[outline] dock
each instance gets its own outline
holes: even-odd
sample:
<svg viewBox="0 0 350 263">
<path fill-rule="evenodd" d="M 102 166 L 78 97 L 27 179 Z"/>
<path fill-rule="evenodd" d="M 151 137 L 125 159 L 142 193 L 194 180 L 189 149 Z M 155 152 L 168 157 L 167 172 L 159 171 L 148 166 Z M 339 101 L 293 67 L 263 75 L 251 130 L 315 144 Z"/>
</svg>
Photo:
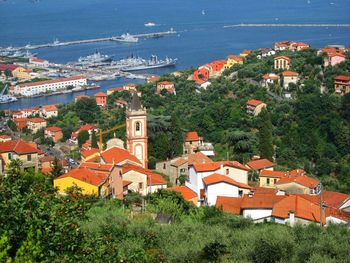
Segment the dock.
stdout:
<svg viewBox="0 0 350 263">
<path fill-rule="evenodd" d="M 242 24 L 228 25 L 223 26 L 223 28 L 245 27 L 350 27 L 350 24 L 250 24 L 240 23 Z"/>
<path fill-rule="evenodd" d="M 73 45 L 85 44 L 101 42 L 116 41 L 118 41 L 115 39 L 119 39 L 123 36 L 112 36 L 110 37 L 100 38 L 81 40 L 77 40 L 62 42 L 57 41 L 57 40 L 51 43 L 42 44 L 30 45 L 29 44 L 25 46 L 6 48 L 0 48 L 0 52 L 3 51 L 9 51 L 30 50 L 42 48 L 47 48 L 52 47 L 50 48 L 59 47 Z M 171 29 L 172 30 L 160 32 L 146 33 L 130 35 L 131 36 L 137 38 L 156 38 L 164 36 L 173 35 L 178 33 L 176 31 Z"/>
</svg>

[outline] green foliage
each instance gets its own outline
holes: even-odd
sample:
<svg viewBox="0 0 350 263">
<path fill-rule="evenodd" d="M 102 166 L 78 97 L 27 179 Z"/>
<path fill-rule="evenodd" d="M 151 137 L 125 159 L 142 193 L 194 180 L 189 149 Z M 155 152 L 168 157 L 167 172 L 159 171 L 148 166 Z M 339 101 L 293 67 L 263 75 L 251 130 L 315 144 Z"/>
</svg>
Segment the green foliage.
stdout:
<svg viewBox="0 0 350 263">
<path fill-rule="evenodd" d="M 92 131 L 91 140 L 91 147 L 96 148 L 98 148 L 97 137 L 95 131 L 95 130 Z"/>
<path fill-rule="evenodd" d="M 84 131 L 80 131 L 77 137 L 79 149 L 88 139 L 89 141 L 90 136 L 88 131 L 86 130 L 82 130 Z"/>
<path fill-rule="evenodd" d="M 8 127 L 13 131 L 17 131 L 17 127 L 14 121 L 10 119 L 7 121 L 7 123 Z"/>
<path fill-rule="evenodd" d="M 271 118 L 269 112 L 265 109 L 263 109 L 259 115 L 260 119 L 259 140 L 259 148 L 260 156 L 261 158 L 265 158 L 272 161 L 273 159 L 274 152 L 272 140 L 272 128 Z"/>
<path fill-rule="evenodd" d="M 59 162 L 59 160 L 55 157 L 53 161 L 51 174 L 53 178 L 59 177 L 59 176 L 63 174 L 64 170 L 63 172 L 63 168 L 62 166 Z"/>
<path fill-rule="evenodd" d="M 95 123 L 98 119 L 100 115 L 100 109 L 96 102 L 94 98 L 82 98 L 77 101 L 75 105 L 76 112 L 78 116 L 83 122 L 88 123 Z"/>
</svg>

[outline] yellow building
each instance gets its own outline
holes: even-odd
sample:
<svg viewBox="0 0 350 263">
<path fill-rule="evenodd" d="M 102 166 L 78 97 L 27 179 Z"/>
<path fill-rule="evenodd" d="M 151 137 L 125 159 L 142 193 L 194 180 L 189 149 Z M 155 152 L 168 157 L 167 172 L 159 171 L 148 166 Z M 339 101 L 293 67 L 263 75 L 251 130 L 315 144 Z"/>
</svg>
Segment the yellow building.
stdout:
<svg viewBox="0 0 350 263">
<path fill-rule="evenodd" d="M 231 68 L 233 65 L 238 64 L 243 64 L 243 58 L 239 56 L 231 55 L 229 55 L 226 64 L 224 66 L 225 69 Z"/>
<path fill-rule="evenodd" d="M 88 169 L 84 168 L 75 168 L 67 173 L 58 177 L 58 178 L 54 179 L 54 187 L 58 189 L 58 193 L 65 194 L 67 189 L 71 187 L 76 186 L 82 189 L 82 194 L 87 195 L 99 195 L 99 189 L 103 184 L 107 178 L 107 174 L 105 173 L 92 171 Z"/>
<path fill-rule="evenodd" d="M 260 187 L 275 188 L 275 184 L 282 178 L 287 177 L 289 174 L 289 172 L 283 171 L 261 170 L 259 177 L 259 185 Z"/>
<path fill-rule="evenodd" d="M 12 76 L 19 79 L 24 80 L 28 80 L 32 78 L 33 77 L 29 74 L 33 71 L 32 70 L 23 68 L 24 67 L 18 67 L 12 71 Z"/>
<path fill-rule="evenodd" d="M 252 53 L 252 51 L 250 50 L 244 50 L 241 54 L 240 52 L 240 56 L 244 58 L 245 57 Z"/>
<path fill-rule="evenodd" d="M 27 120 L 27 124 L 28 128 L 29 129 L 34 133 L 35 133 L 39 130 L 43 128 L 46 128 L 47 124 L 46 120 L 42 118 L 31 118 Z"/>
</svg>

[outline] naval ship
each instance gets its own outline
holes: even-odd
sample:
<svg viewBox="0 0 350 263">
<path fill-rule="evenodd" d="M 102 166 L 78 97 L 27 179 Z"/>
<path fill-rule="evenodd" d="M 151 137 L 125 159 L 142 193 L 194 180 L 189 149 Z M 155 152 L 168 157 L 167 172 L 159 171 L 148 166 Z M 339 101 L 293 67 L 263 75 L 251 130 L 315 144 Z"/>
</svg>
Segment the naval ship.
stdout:
<svg viewBox="0 0 350 263">
<path fill-rule="evenodd" d="M 156 55 L 152 55 L 150 59 L 146 61 L 143 61 L 143 63 L 139 65 L 135 65 L 127 66 L 120 69 L 123 71 L 136 71 L 149 69 L 160 68 L 164 67 L 175 66 L 177 59 L 174 59 L 166 57 L 166 59 L 164 60 L 159 60 L 157 56 Z"/>
</svg>

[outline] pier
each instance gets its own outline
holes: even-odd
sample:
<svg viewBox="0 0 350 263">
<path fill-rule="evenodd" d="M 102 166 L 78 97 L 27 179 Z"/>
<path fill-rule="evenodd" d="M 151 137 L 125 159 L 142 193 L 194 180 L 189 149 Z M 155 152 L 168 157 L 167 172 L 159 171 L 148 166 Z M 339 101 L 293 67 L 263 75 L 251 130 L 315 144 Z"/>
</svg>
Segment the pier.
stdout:
<svg viewBox="0 0 350 263">
<path fill-rule="evenodd" d="M 113 36 L 109 37 L 92 39 L 81 40 L 77 40 L 62 42 L 57 41 L 57 40 L 51 43 L 33 45 L 29 45 L 18 47 L 4 48 L 0 48 L 0 51 L 10 51 L 29 50 L 52 47 L 59 47 L 73 45 L 84 44 L 100 42 L 115 41 L 117 42 L 117 39 L 119 39 L 123 36 Z M 130 35 L 131 36 L 137 38 L 154 38 L 171 35 L 177 34 L 177 32 L 171 29 L 172 30 L 161 32 L 146 33 Z"/>
<path fill-rule="evenodd" d="M 350 27 L 350 24 L 250 24 L 240 23 L 242 24 L 228 25 L 222 26 L 225 28 L 244 27 Z"/>
</svg>

